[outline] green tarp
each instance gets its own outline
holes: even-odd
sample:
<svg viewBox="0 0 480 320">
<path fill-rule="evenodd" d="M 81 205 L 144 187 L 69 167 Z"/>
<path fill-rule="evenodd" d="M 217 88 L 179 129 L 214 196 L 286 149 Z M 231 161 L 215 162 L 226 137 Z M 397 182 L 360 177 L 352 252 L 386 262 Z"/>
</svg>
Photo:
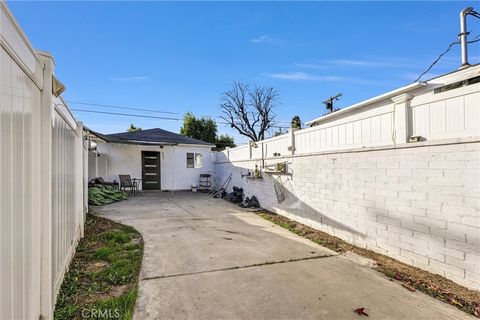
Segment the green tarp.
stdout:
<svg viewBox="0 0 480 320">
<path fill-rule="evenodd" d="M 90 205 L 103 205 L 111 203 L 128 199 L 126 192 L 114 189 L 112 186 L 97 185 L 97 186 L 88 188 L 88 197 Z"/>
</svg>

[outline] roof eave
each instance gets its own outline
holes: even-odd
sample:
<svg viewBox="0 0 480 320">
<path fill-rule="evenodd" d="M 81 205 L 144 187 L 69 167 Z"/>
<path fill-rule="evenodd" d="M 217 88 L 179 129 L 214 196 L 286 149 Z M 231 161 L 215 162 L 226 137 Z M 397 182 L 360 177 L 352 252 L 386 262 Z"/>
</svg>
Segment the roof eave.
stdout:
<svg viewBox="0 0 480 320">
<path fill-rule="evenodd" d="M 111 143 L 124 144 L 144 145 L 163 146 L 169 146 L 178 145 L 178 143 L 160 142 L 145 141 L 133 140 L 127 140 L 115 139 L 111 139 L 111 140 L 107 142 Z"/>
<path fill-rule="evenodd" d="M 106 142 L 112 143 L 125 144 L 145 145 L 164 146 L 175 146 L 180 145 L 184 146 L 203 147 L 215 147 L 215 145 L 213 144 L 192 144 L 177 142 L 154 142 L 150 141 L 132 140 L 111 139 L 111 140 Z"/>
</svg>

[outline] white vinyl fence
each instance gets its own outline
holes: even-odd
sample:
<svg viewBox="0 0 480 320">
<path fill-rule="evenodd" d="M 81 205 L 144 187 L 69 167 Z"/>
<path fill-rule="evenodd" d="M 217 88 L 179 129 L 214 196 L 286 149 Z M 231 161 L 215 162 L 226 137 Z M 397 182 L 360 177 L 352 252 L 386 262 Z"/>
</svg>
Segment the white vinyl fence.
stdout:
<svg viewBox="0 0 480 320">
<path fill-rule="evenodd" d="M 241 161 L 245 160 L 277 157 L 347 149 L 385 146 L 406 143 L 409 136 L 421 136 L 422 141 L 478 136 L 480 128 L 480 82 L 476 82 L 446 91 L 437 90 L 447 83 L 455 83 L 480 76 L 480 68 L 476 66 L 458 74 L 432 80 L 428 85 L 422 84 L 414 84 L 407 87 L 408 94 L 401 91 L 397 94 L 393 94 L 369 103 L 369 101 L 330 114 L 318 120 L 315 126 L 292 132 L 276 137 L 235 148 L 228 148 L 216 156 L 218 160 Z"/>
<path fill-rule="evenodd" d="M 0 2 L 0 152 L 0 319 L 52 319 L 55 299 L 67 268 L 83 230 L 85 204 L 84 199 L 84 147 L 82 135 L 82 125 L 75 120 L 61 98 L 57 98 L 52 94 L 53 60 L 49 55 L 34 50 L 3 1 Z"/>
</svg>

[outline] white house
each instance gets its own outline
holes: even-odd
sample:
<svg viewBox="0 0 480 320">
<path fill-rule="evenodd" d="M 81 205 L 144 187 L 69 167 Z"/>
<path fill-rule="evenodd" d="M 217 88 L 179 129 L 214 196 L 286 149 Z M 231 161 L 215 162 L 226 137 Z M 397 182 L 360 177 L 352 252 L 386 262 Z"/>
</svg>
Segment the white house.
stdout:
<svg viewBox="0 0 480 320">
<path fill-rule="evenodd" d="M 213 155 L 211 149 L 216 146 L 210 143 L 184 136 L 158 128 L 136 131 L 104 135 L 89 131 L 101 139 L 97 146 L 97 158 L 103 160 L 94 173 L 88 175 L 93 176 L 101 176 L 108 181 L 119 181 L 119 175 L 128 174 L 133 178 L 142 179 L 139 187 L 143 190 L 176 190 L 189 189 L 194 185 L 198 185 L 200 174 L 213 174 Z"/>
</svg>

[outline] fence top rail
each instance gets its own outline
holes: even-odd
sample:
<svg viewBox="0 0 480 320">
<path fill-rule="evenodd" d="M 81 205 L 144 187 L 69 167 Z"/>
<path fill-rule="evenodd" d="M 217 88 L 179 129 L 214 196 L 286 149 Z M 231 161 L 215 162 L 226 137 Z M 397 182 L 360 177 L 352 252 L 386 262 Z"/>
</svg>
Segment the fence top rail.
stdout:
<svg viewBox="0 0 480 320">
<path fill-rule="evenodd" d="M 262 144 L 272 142 L 279 140 L 286 139 L 288 138 L 288 134 L 289 133 L 274 137 L 273 137 L 255 142 L 258 144 Z M 228 151 L 233 152 L 248 148 L 249 148 L 250 144 L 246 144 L 244 145 L 233 148 L 229 148 Z M 226 153 L 228 149 L 226 149 L 222 151 L 222 152 Z"/>
<path fill-rule="evenodd" d="M 385 100 L 390 99 L 405 93 L 412 93 L 414 94 L 419 91 L 424 94 L 426 88 L 430 90 L 462 80 L 472 76 L 478 75 L 480 67 L 480 64 L 476 64 L 462 70 L 457 70 L 431 79 L 424 82 L 416 82 L 408 85 L 382 94 L 355 104 L 335 112 L 317 118 L 306 122 L 307 125 L 317 124 L 339 116 L 350 111 L 377 103 Z"/>
<path fill-rule="evenodd" d="M 276 136 L 266 139 L 259 141 L 256 142 L 258 143 L 266 143 L 287 138 L 288 138 L 289 134 L 287 133 L 285 134 L 281 134 L 283 135 Z"/>
<path fill-rule="evenodd" d="M 315 123 L 319 123 L 327 120 L 344 114 L 356 109 L 376 103 L 393 97 L 405 93 L 410 92 L 417 89 L 427 86 L 427 84 L 423 82 L 416 82 L 411 84 L 388 92 L 366 100 L 360 102 L 345 108 L 337 111 L 317 118 L 306 122 L 307 125 L 311 125 Z"/>
<path fill-rule="evenodd" d="M 77 125 L 77 121 L 70 109 L 63 99 L 62 97 L 53 97 L 54 110 L 56 111 L 71 128 L 72 130 L 76 132 Z"/>
<path fill-rule="evenodd" d="M 41 90 L 43 86 L 43 64 L 40 58 L 17 21 L 4 1 L 0 1 L 0 45 L 11 57 L 36 85 Z"/>
</svg>

